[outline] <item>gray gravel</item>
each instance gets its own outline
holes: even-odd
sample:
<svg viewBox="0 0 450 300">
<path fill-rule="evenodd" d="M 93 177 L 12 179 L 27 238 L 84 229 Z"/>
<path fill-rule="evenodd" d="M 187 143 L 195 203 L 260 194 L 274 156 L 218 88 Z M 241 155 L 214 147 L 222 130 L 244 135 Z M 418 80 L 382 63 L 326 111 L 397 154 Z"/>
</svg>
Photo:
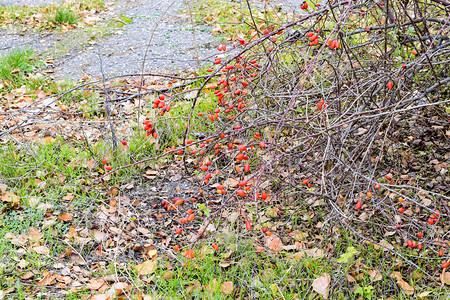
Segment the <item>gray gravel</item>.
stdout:
<svg viewBox="0 0 450 300">
<path fill-rule="evenodd" d="M 123 14 L 134 21 L 117 30 L 113 36 L 101 40 L 80 52 L 73 51 L 58 63 L 58 67 L 55 76 L 62 78 L 79 78 L 85 73 L 97 77 L 101 76 L 101 64 L 106 76 L 117 75 L 125 73 L 141 73 L 142 64 L 148 42 L 157 23 L 171 2 L 166 0 L 147 0 Z M 183 1 L 176 0 L 155 32 L 148 51 L 145 67 L 145 71 L 151 72 L 160 71 L 174 71 L 197 67 L 197 62 L 193 38 L 190 23 L 177 17 L 177 13 L 183 8 Z M 195 32 L 197 45 L 200 59 L 203 59 L 216 53 L 214 39 L 209 28 L 197 28 Z"/>
<path fill-rule="evenodd" d="M 68 79 L 79 80 L 85 73 L 94 77 L 101 77 L 103 72 L 105 76 L 110 76 L 135 73 L 140 73 L 144 57 L 151 34 L 166 9 L 170 8 L 158 26 L 150 45 L 144 69 L 145 72 L 159 72 L 176 71 L 196 68 L 198 65 L 196 56 L 194 40 L 188 15 L 183 16 L 179 11 L 186 9 L 184 0 L 117 0 L 109 12 L 104 13 L 107 19 L 114 19 L 122 15 L 133 20 L 121 28 L 109 28 L 111 36 L 101 37 L 94 41 L 76 40 L 76 36 L 72 37 L 70 32 L 65 34 L 57 33 L 2 33 L 0 40 L 0 54 L 15 48 L 33 48 L 45 58 L 56 48 L 68 47 L 68 51 L 65 55 L 56 59 L 54 76 L 60 79 Z M 219 43 L 219 38 L 211 34 L 211 29 L 205 26 L 195 26 L 195 35 L 199 57 L 202 64 L 213 60 L 212 56 L 217 53 L 216 47 Z M 43 4 L 56 3 L 60 0 L 0 0 L 2 5 Z M 300 4 L 297 0 L 280 0 L 271 2 L 275 5 L 282 5 L 284 11 L 290 11 Z"/>
</svg>

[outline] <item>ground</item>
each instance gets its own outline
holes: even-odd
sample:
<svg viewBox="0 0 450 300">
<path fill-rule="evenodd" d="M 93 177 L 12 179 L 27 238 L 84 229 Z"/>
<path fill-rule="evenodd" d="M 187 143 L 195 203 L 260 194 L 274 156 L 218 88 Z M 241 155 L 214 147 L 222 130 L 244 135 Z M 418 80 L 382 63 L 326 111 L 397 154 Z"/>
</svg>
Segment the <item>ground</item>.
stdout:
<svg viewBox="0 0 450 300">
<path fill-rule="evenodd" d="M 296 25 L 274 35 L 279 25 L 308 15 L 297 1 L 253 1 L 251 14 L 245 2 L 212 0 L 190 1 L 141 0 L 129 1 L 76 0 L 64 2 L 40 0 L 27 7 L 28 1 L 2 1 L 0 108 L 0 239 L 0 299 L 165 299 L 169 298 L 256 299 L 340 299 L 362 299 L 449 298 L 450 273 L 443 266 L 448 262 L 450 133 L 448 87 L 444 84 L 434 93 L 409 101 L 434 84 L 426 79 L 445 73 L 445 65 L 429 71 L 420 59 L 401 52 L 389 73 L 391 86 L 363 52 L 358 63 L 347 64 L 344 51 L 330 51 L 305 84 L 307 91 L 297 98 L 298 83 L 319 51 L 306 48 L 313 33 L 308 31 L 305 45 L 292 38 Z M 357 91 L 387 86 L 381 96 L 352 98 L 356 90 L 346 91 L 355 85 Z M 352 72 L 360 81 L 332 80 L 329 71 Z M 377 32 L 369 33 L 358 20 L 355 31 L 364 33 L 362 42 L 379 41 Z M 405 77 L 411 65 L 420 65 L 418 78 Z M 335 26 L 327 24 L 313 32 L 318 35 L 331 33 Z M 399 88 L 417 80 L 417 92 Z M 257 52 L 244 50 L 251 43 L 264 45 Z M 235 115 L 228 103 L 220 103 L 221 95 L 240 110 Z M 335 97 L 331 89 L 336 82 L 343 93 Z M 431 49 L 428 55 L 445 55 Z M 376 56 L 376 46 L 370 54 Z"/>
</svg>

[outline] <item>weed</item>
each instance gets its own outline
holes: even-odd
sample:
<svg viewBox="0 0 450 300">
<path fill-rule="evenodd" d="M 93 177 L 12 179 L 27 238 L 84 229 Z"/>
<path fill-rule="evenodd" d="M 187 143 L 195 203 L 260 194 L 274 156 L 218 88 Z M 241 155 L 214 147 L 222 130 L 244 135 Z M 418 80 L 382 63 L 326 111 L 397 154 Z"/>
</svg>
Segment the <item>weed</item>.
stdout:
<svg viewBox="0 0 450 300">
<path fill-rule="evenodd" d="M 49 18 L 51 21 L 56 24 L 70 24 L 68 25 L 76 24 L 79 18 L 79 16 L 68 8 L 58 8 L 56 11 L 54 16 Z"/>
</svg>

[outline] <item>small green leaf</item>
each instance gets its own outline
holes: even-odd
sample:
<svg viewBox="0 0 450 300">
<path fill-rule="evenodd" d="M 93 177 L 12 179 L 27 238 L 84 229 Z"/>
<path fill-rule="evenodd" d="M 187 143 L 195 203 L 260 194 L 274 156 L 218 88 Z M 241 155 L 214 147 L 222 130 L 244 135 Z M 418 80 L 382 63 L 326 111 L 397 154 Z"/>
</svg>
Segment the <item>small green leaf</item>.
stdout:
<svg viewBox="0 0 450 300">
<path fill-rule="evenodd" d="M 342 254 L 338 260 L 339 263 L 347 263 L 354 257 L 357 252 L 357 250 L 353 247 L 351 246 L 347 248 L 347 252 Z"/>
</svg>

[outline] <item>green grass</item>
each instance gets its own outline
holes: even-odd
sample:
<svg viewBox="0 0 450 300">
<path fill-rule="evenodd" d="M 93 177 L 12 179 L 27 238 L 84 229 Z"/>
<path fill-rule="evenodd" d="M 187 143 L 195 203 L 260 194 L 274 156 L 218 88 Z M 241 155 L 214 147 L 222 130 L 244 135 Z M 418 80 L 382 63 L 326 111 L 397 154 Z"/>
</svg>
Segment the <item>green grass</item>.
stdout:
<svg viewBox="0 0 450 300">
<path fill-rule="evenodd" d="M 79 16 L 68 8 L 58 8 L 55 13 L 53 17 L 50 17 L 50 21 L 51 21 L 56 24 L 70 24 L 68 25 L 76 24 L 79 18 Z"/>
<path fill-rule="evenodd" d="M 53 30 L 65 24 L 72 25 L 77 24 L 79 20 L 83 18 L 83 11 L 90 11 L 94 10 L 99 11 L 105 9 L 104 0 L 82 0 L 80 1 L 65 2 L 57 5 L 53 4 L 37 6 L 19 6 L 15 5 L 11 6 L 0 6 L 0 20 L 3 28 L 9 29 L 11 24 L 14 28 L 21 25 L 31 29 L 35 28 L 40 31 L 45 30 Z"/>
<path fill-rule="evenodd" d="M 37 61 L 34 50 L 29 49 L 24 50 L 14 50 L 0 57 L 0 75 L 3 80 L 7 80 L 12 84 L 16 86 L 23 84 L 26 80 L 26 76 L 30 73 L 40 65 Z"/>
</svg>

